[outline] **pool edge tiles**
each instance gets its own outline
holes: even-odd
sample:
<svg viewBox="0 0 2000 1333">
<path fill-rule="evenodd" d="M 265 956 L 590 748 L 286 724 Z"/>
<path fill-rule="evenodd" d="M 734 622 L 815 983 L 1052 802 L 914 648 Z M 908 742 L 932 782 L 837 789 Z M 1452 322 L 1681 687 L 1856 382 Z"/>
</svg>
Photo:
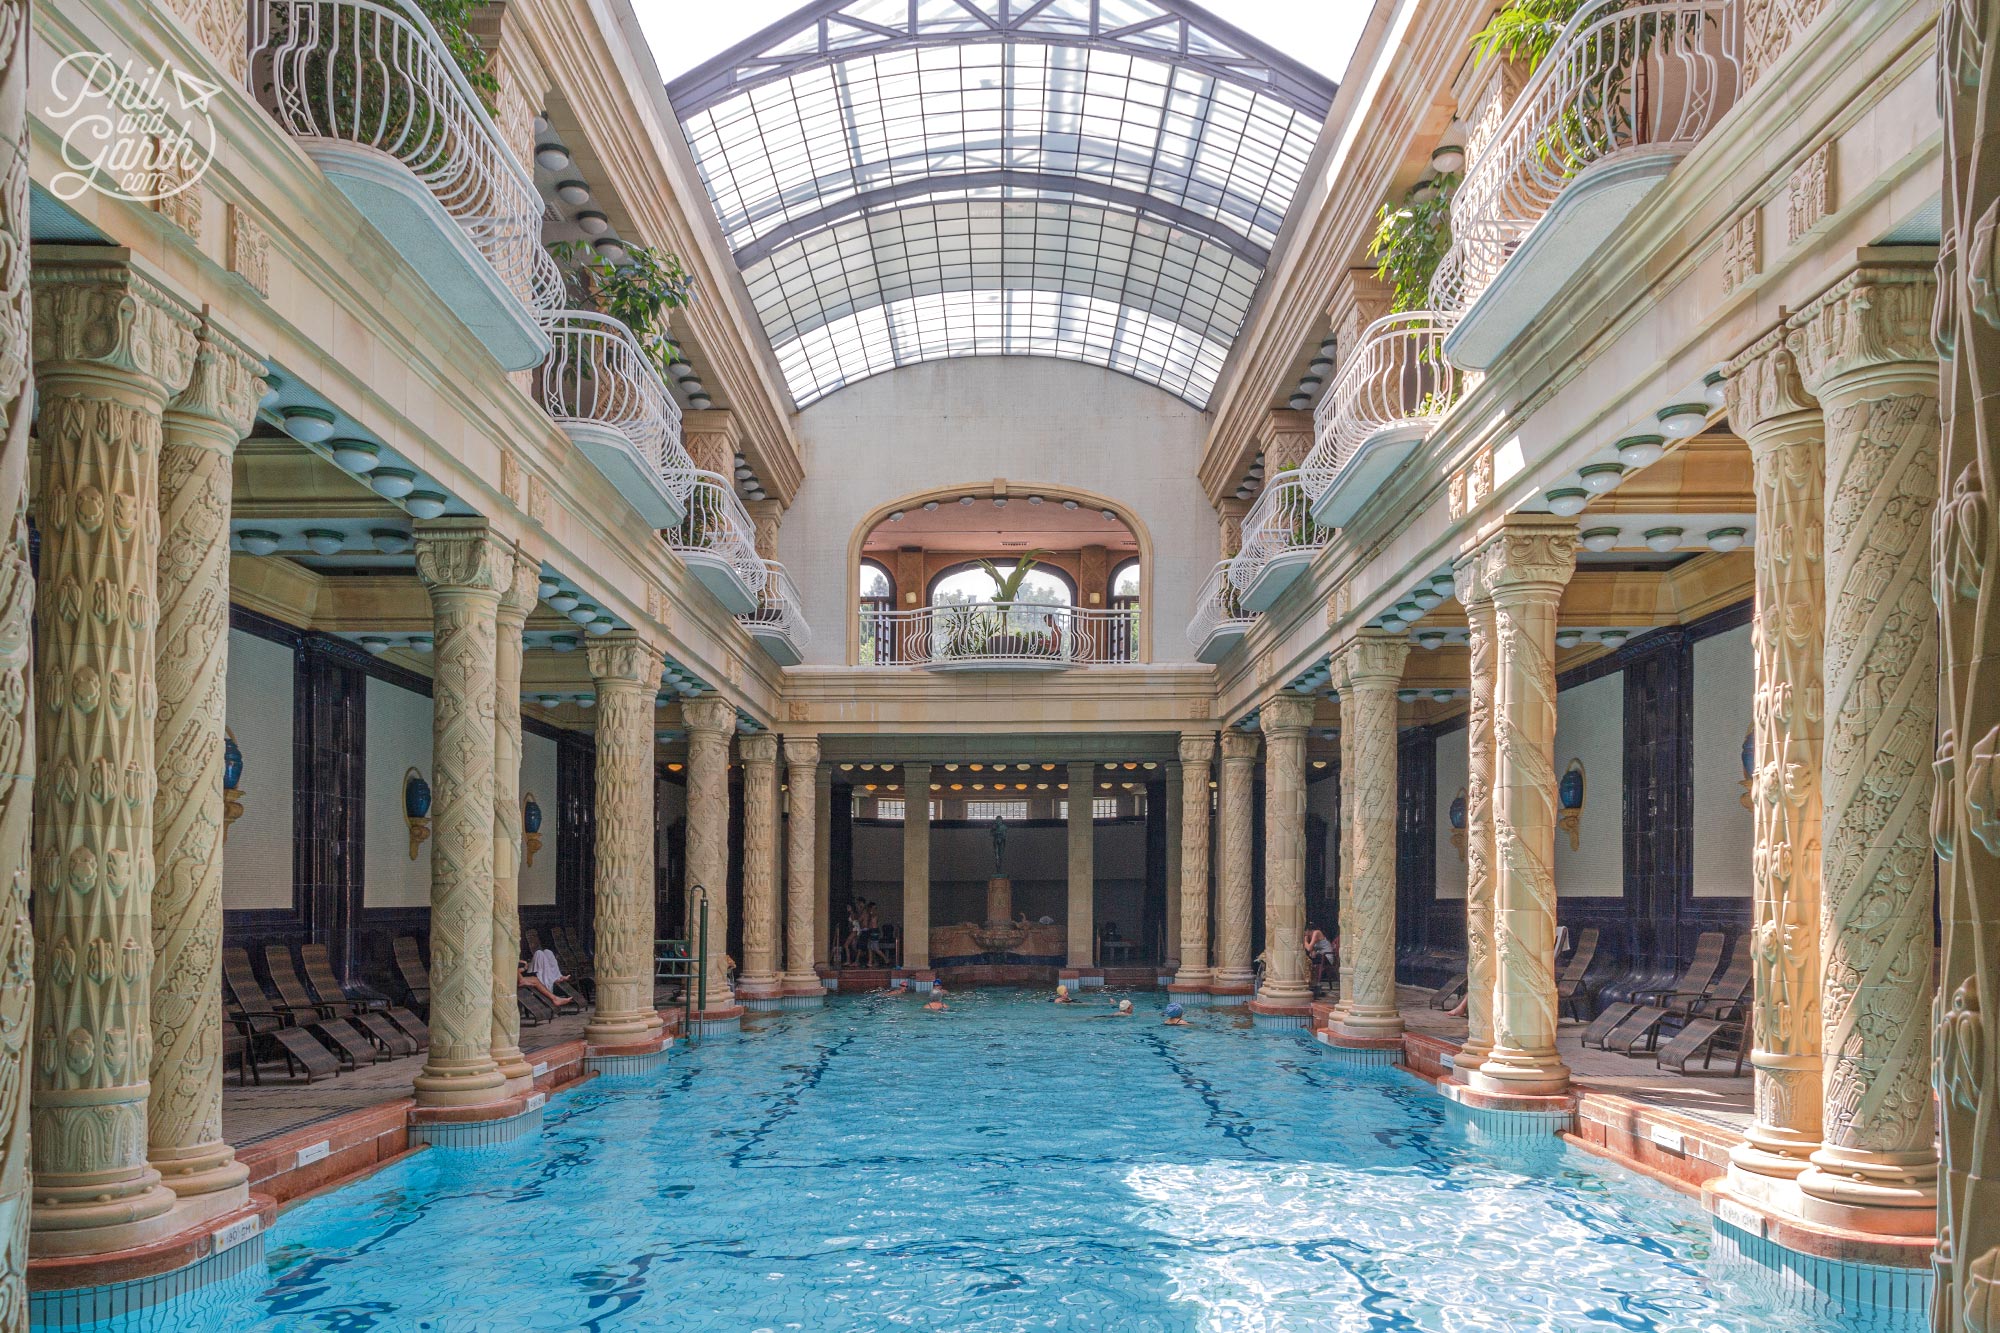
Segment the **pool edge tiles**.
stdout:
<svg viewBox="0 0 2000 1333">
<path fill-rule="evenodd" d="M 413 1119 L 409 1129 L 410 1140 L 436 1149 L 471 1150 L 508 1145 L 540 1131 L 548 1094 L 536 1091 L 525 1099 L 523 1110 L 511 1116 L 474 1120 L 431 1120 Z"/>
<path fill-rule="evenodd" d="M 1766 1285 L 1789 1299 L 1864 1333 L 1918 1333 L 1929 1328 L 1928 1313 L 1935 1282 L 1932 1270 L 1856 1263 L 1801 1253 L 1744 1228 L 1718 1215 L 1711 1214 L 1716 1259 L 1735 1273 L 1747 1275 L 1751 1283 Z"/>
<path fill-rule="evenodd" d="M 51 1333 L 84 1333 L 88 1330 L 115 1328 L 120 1333 L 149 1333 L 184 1328 L 189 1320 L 234 1309 L 265 1286 L 267 1265 L 266 1240 L 271 1227 L 262 1210 L 269 1207 L 268 1199 L 247 1217 L 215 1232 L 215 1248 L 200 1259 L 168 1271 L 96 1286 L 30 1291 L 29 1298 L 30 1328 Z"/>
</svg>

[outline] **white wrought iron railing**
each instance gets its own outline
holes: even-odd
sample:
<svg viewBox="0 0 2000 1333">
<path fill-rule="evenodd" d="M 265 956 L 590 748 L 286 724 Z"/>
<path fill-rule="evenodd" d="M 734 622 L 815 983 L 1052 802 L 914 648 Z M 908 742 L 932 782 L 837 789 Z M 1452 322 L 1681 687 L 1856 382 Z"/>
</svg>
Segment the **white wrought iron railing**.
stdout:
<svg viewBox="0 0 2000 1333">
<path fill-rule="evenodd" d="M 1333 530 L 1315 522 L 1311 514 L 1312 503 L 1298 471 L 1284 472 L 1271 480 L 1243 522 L 1243 545 L 1228 569 L 1228 579 L 1238 592 L 1249 590 L 1267 565 L 1279 557 L 1295 553 L 1316 551 L 1326 543 Z"/>
<path fill-rule="evenodd" d="M 1056 603 L 984 601 L 930 606 L 908 611 L 888 611 L 871 607 L 861 609 L 862 665 L 1051 667 L 1133 662 L 1137 609 L 1089 610 Z"/>
<path fill-rule="evenodd" d="M 1438 311 L 1461 311 L 1478 298 L 1569 183 L 1587 168 L 1633 149 L 1692 145 L 1729 109 L 1741 87 L 1736 0 L 1682 0 L 1678 3 L 1631 3 L 1627 0 L 1592 0 L 1573 16 L 1510 109 L 1490 144 L 1470 166 L 1452 199 L 1452 246 L 1432 278 L 1431 306 Z"/>
<path fill-rule="evenodd" d="M 684 555 L 701 554 L 725 563 L 753 596 L 761 597 L 767 581 L 767 564 L 755 549 L 754 525 L 730 484 L 717 474 L 696 469 L 686 503 L 687 513 L 681 524 L 667 532 L 667 545 Z"/>
<path fill-rule="evenodd" d="M 652 468 L 675 499 L 685 505 L 695 483 L 695 469 L 682 443 L 682 412 L 626 325 L 614 318 L 588 311 L 564 310 L 544 315 L 540 322 L 551 339 L 550 355 L 537 374 L 543 407 L 557 423 L 589 422 L 615 429 L 629 441 L 642 461 Z"/>
<path fill-rule="evenodd" d="M 1315 445 L 1299 468 L 1307 496 L 1316 501 L 1367 440 L 1390 428 L 1433 424 L 1450 408 L 1465 377 L 1444 358 L 1443 343 L 1455 322 L 1455 316 L 1417 311 L 1384 316 L 1365 328 L 1350 351 L 1346 349 L 1332 388 L 1322 397 L 1315 412 Z"/>
<path fill-rule="evenodd" d="M 543 205 L 530 175 L 504 144 L 484 107 L 428 19 L 403 0 L 250 0 L 249 89 L 290 135 L 355 143 L 388 154 L 411 171 L 525 306 L 550 309 L 561 299 L 561 279 L 541 243 Z"/>
<path fill-rule="evenodd" d="M 1198 652 L 1219 632 L 1227 630 L 1244 631 L 1254 622 L 1257 614 L 1243 609 L 1239 591 L 1228 577 L 1233 560 L 1224 560 L 1217 563 L 1197 595 L 1194 614 L 1187 629 L 1187 640 Z"/>
<path fill-rule="evenodd" d="M 801 597 L 782 564 L 767 560 L 765 567 L 767 574 L 757 610 L 737 616 L 739 623 L 782 634 L 798 649 L 802 649 L 810 642 L 811 632 L 803 613 Z"/>
</svg>

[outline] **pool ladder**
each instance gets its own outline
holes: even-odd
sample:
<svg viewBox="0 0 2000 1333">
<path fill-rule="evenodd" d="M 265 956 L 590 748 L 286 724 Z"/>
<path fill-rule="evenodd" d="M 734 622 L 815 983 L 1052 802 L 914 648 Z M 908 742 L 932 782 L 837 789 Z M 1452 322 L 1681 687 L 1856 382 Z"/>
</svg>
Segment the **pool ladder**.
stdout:
<svg viewBox="0 0 2000 1333">
<path fill-rule="evenodd" d="M 655 982 L 678 980 L 681 984 L 683 1016 L 682 1033 L 684 1039 L 692 1040 L 698 1035 L 692 1027 L 691 1013 L 706 1009 L 706 961 L 708 950 L 709 895 L 705 887 L 697 885 L 692 888 L 697 904 L 695 928 L 691 939 L 655 940 Z"/>
</svg>

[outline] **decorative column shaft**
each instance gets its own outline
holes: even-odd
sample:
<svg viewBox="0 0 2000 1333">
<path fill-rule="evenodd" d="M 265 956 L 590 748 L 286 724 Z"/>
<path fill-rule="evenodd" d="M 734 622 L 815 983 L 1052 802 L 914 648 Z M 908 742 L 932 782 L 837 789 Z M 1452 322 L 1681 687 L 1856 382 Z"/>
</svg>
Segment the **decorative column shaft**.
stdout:
<svg viewBox="0 0 2000 1333">
<path fill-rule="evenodd" d="M 834 922 L 831 907 L 831 839 L 833 804 L 832 797 L 832 766 L 827 764 L 817 766 L 814 784 L 814 912 L 813 961 L 816 966 L 832 967 Z"/>
<path fill-rule="evenodd" d="M 147 1161 L 151 991 L 158 547 L 157 481 L 164 407 L 189 378 L 196 347 L 196 321 L 110 250 L 54 264 L 37 252 L 33 321 L 42 464 L 37 514 L 42 541 L 36 623 L 39 782 L 34 793 L 35 1047 L 32 1118 L 33 1192 L 31 1254 L 90 1254 L 143 1244 L 171 1230 L 174 1197 Z"/>
<path fill-rule="evenodd" d="M 770 732 L 743 736 L 739 744 L 743 773 L 743 824 L 742 865 L 743 955 L 736 987 L 738 1000 L 753 1008 L 776 1005 L 784 987 L 779 972 L 779 896 L 776 878 L 778 737 Z"/>
<path fill-rule="evenodd" d="M 912 763 L 902 769 L 905 815 L 903 827 L 903 909 L 904 937 L 902 962 L 905 969 L 921 971 L 929 968 L 930 900 L 930 766 Z"/>
<path fill-rule="evenodd" d="M 1095 818 L 1094 803 L 1097 770 L 1095 763 L 1073 763 L 1068 765 L 1066 971 L 1086 971 L 1094 967 Z"/>
<path fill-rule="evenodd" d="M 505 1082 L 492 1056 L 493 906 L 496 618 L 502 590 L 511 584 L 514 549 L 480 520 L 457 519 L 417 525 L 416 570 L 430 592 L 434 623 L 434 703 L 430 1049 L 414 1085 L 419 1106 L 459 1106 L 499 1100 Z"/>
<path fill-rule="evenodd" d="M 0 1329 L 26 1329 L 29 1321 L 25 1278 L 30 1194 L 28 1063 L 34 999 L 33 931 L 28 904 L 35 764 L 34 699 L 30 645 L 34 590 L 28 555 L 27 474 L 30 417 L 28 387 L 30 336 L 28 147 L 26 117 L 31 23 L 26 0 L 0 0 L 5 8 L 5 44 L 0 46 L 0 252 L 12 257 L 0 270 L 0 526 L 0 740 Z"/>
<path fill-rule="evenodd" d="M 1182 896 L 1181 886 L 1183 847 L 1182 833 L 1184 772 L 1181 763 L 1171 762 L 1165 765 L 1164 793 L 1165 809 L 1163 955 L 1160 971 L 1161 976 L 1172 975 L 1180 960 Z"/>
<path fill-rule="evenodd" d="M 519 1046 L 518 963 L 521 950 L 519 875 L 524 853 L 521 792 L 522 740 L 520 706 L 524 627 L 539 598 L 540 563 L 517 546 L 496 613 L 493 864 L 491 1039 L 493 1057 L 511 1091 L 526 1092 L 533 1078 L 532 1068 Z"/>
<path fill-rule="evenodd" d="M 816 737 L 787 736 L 783 743 L 789 801 L 787 816 L 785 971 L 783 982 L 786 995 L 821 1000 L 825 993 L 814 967 L 815 944 L 821 937 L 817 925 L 817 877 L 819 824 L 819 743 Z"/>
<path fill-rule="evenodd" d="M 1554 638 L 1561 593 L 1574 568 L 1578 542 L 1574 522 L 1514 517 L 1480 549 L 1480 577 L 1494 604 L 1497 648 L 1493 801 L 1496 969 L 1493 1049 L 1469 1081 L 1487 1091 L 1531 1095 L 1559 1093 L 1567 1087 L 1569 1072 L 1556 1053 L 1557 1020 L 1554 970 L 1556 895 L 1553 868 L 1557 794 L 1553 747 L 1556 722 Z"/>
<path fill-rule="evenodd" d="M 1341 948 L 1352 986 L 1331 1036 L 1363 1041 L 1396 1041 L 1404 1030 L 1397 999 L 1395 971 L 1398 774 L 1398 693 L 1409 643 L 1403 635 L 1364 630 L 1336 659 L 1335 678 L 1341 701 L 1341 801 L 1353 811 L 1348 831 L 1350 877 L 1341 894 L 1353 907 Z"/>
<path fill-rule="evenodd" d="M 1930 596 L 1928 532 L 1936 503 L 1939 433 L 1937 373 L 1930 335 L 1935 288 L 1929 264 L 1865 267 L 1848 276 L 1792 319 L 1787 344 L 1825 414 L 1826 725 L 1822 763 L 1823 1143 L 1798 1181 L 1807 1218 L 1858 1229 L 1926 1235 L 1934 1224 L 1937 1161 L 1926 1020 L 1932 1001 L 1934 870 L 1930 816 L 1937 708 L 1938 614 Z"/>
<path fill-rule="evenodd" d="M 1935 765 L 1934 838 L 1942 865 L 1942 967 L 1934 1045 L 1944 1185 L 1939 1220 L 1933 1326 L 1949 1333 L 1971 1328 L 1971 1311 L 2000 1295 L 2000 1021 L 2000 818 L 2000 526 L 1992 506 L 2000 493 L 2000 421 L 1994 414 L 2000 383 L 2000 312 L 1981 267 L 1969 259 L 2000 194 L 2000 68 L 2000 43 L 1991 36 L 1992 11 L 1981 11 L 1987 26 L 1949 21 L 1939 33 L 1939 68 L 1945 132 L 1944 239 L 1937 324 L 1946 358 L 1942 372 L 1944 432 L 1934 546 L 1934 591 L 1941 614 L 1941 721 Z"/>
<path fill-rule="evenodd" d="M 151 1000 L 154 1043 L 148 1103 L 149 1159 L 182 1203 L 185 1222 L 230 1211 L 247 1201 L 247 1171 L 222 1137 L 222 1017 L 221 988 L 224 751 L 229 617 L 229 519 L 234 449 L 251 425 L 262 384 L 262 365 L 224 333 L 204 325 L 189 384 L 165 411 L 158 486 L 162 544 L 157 587 L 160 622 L 157 644 L 158 713 L 153 723 L 159 778 L 154 814 L 153 988 Z"/>
<path fill-rule="evenodd" d="M 664 661 L 658 648 L 635 635 L 615 633 L 588 641 L 586 650 L 596 696 L 595 865 L 596 1006 L 584 1033 L 592 1046 L 623 1047 L 652 1043 L 663 1027 L 654 1000 L 655 879 L 656 857 L 654 802 L 655 710 Z M 693 855 L 694 781 L 691 744 L 689 799 L 690 861 Z M 712 955 L 721 954 L 713 918 L 710 939 Z"/>
<path fill-rule="evenodd" d="M 1821 782 L 1824 684 L 1823 665 L 1826 588 L 1823 566 L 1824 424 L 1818 404 L 1806 392 L 1781 329 L 1756 343 L 1729 366 L 1729 423 L 1746 440 L 1753 460 L 1756 501 L 1752 813 L 1753 928 L 1755 971 L 1752 1060 L 1755 1119 L 1731 1157 L 1738 1183 L 1761 1189 L 1754 1177 L 1796 1179 L 1821 1140 L 1820 897 Z"/>
<path fill-rule="evenodd" d="M 736 721 L 735 709 L 725 698 L 712 695 L 686 701 L 682 708 L 688 731 L 686 858 L 688 927 L 690 941 L 697 940 L 704 897 L 707 905 L 707 952 L 702 1007 L 705 1011 L 734 1010 L 736 1006 L 727 976 L 726 947 L 728 936 L 728 850 L 729 804 L 728 781 L 729 747 Z"/>
<path fill-rule="evenodd" d="M 1288 692 L 1266 700 L 1259 711 L 1266 752 L 1265 922 L 1265 973 L 1253 1011 L 1270 1014 L 1308 1016 L 1312 1005 L 1303 944 L 1305 920 L 1304 887 L 1304 831 L 1307 790 L 1304 772 L 1306 733 L 1312 721 L 1316 699 Z"/>
<path fill-rule="evenodd" d="M 1179 964 L 1172 988 L 1185 991 L 1204 990 L 1214 978 L 1209 962 L 1211 788 L 1208 777 L 1216 749 L 1214 733 L 1184 733 L 1179 741 L 1181 781 L 1180 926 Z"/>
<path fill-rule="evenodd" d="M 1494 941 L 1494 841 L 1492 791 L 1494 764 L 1494 701 L 1496 682 L 1495 613 L 1479 572 L 1480 562 L 1476 553 L 1460 560 L 1454 570 L 1456 596 L 1467 616 L 1470 696 L 1467 727 L 1467 886 L 1466 893 L 1467 941 L 1467 1035 L 1456 1058 L 1460 1070 L 1476 1070 L 1492 1050 L 1495 974 Z"/>
<path fill-rule="evenodd" d="M 1252 886 L 1252 784 L 1259 737 L 1232 729 L 1221 734 L 1221 774 L 1219 782 L 1219 891 L 1217 904 L 1215 966 L 1212 994 L 1249 995 L 1254 977 L 1251 954 Z"/>
</svg>

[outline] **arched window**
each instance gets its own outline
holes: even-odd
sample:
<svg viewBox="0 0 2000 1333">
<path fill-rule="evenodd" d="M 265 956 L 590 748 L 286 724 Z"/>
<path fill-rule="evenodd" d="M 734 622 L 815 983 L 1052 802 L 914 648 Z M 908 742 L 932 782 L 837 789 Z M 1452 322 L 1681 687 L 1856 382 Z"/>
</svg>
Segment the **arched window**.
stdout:
<svg viewBox="0 0 2000 1333">
<path fill-rule="evenodd" d="M 1108 605 L 1113 617 L 1107 624 L 1104 636 L 1106 660 L 1116 662 L 1136 661 L 1137 632 L 1141 601 L 1141 563 L 1136 557 L 1125 561 L 1114 568 L 1110 575 Z"/>
<path fill-rule="evenodd" d="M 932 580 L 928 600 L 932 606 L 991 601 L 995 593 L 994 581 L 977 561 L 967 561 L 948 567 Z M 1077 602 L 1076 588 L 1069 575 L 1058 567 L 1039 563 L 1031 569 L 1022 581 L 1016 600 L 1021 603 L 1072 606 Z M 1017 562 L 1004 560 L 993 562 L 1003 578 L 1012 573 Z"/>
<path fill-rule="evenodd" d="M 1115 608 L 1129 608 L 1139 606 L 1141 597 L 1141 567 L 1139 559 L 1135 557 L 1127 560 L 1115 567 L 1109 579 L 1109 605 Z"/>
<path fill-rule="evenodd" d="M 858 592 L 861 627 L 861 663 L 894 662 L 897 636 L 894 631 L 895 589 L 893 577 L 885 567 L 875 561 L 863 559 L 859 569 Z"/>
</svg>

